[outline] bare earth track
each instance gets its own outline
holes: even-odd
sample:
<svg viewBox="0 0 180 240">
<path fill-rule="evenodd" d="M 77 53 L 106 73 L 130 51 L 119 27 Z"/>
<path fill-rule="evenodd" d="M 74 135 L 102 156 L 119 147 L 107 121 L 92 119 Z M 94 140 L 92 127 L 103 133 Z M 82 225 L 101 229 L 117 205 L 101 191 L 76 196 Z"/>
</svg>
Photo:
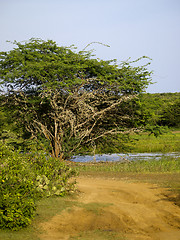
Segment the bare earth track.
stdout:
<svg viewBox="0 0 180 240">
<path fill-rule="evenodd" d="M 81 239 L 87 240 L 92 239 L 115 239 L 138 240 L 180 240 L 180 208 L 167 200 L 163 194 L 165 190 L 160 188 L 155 185 L 147 183 L 134 183 L 124 180 L 120 180 L 100 178 L 79 177 L 78 180 L 78 188 L 80 192 L 76 201 L 78 204 L 73 208 L 64 210 L 61 214 L 54 217 L 40 226 L 44 233 L 40 235 L 40 240 Z M 106 234 L 102 237 L 99 235 L 96 236 L 92 234 L 99 231 L 101 233 L 112 233 L 115 238 L 106 238 Z M 83 235 L 84 232 L 88 234 Z"/>
</svg>

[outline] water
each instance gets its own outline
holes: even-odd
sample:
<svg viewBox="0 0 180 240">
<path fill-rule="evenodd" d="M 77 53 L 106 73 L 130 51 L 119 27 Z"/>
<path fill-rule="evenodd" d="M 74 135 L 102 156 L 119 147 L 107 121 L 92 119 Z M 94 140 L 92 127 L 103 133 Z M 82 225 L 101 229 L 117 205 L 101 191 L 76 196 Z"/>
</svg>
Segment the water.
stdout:
<svg viewBox="0 0 180 240">
<path fill-rule="evenodd" d="M 115 154 L 105 154 L 99 155 L 101 154 L 96 154 L 95 156 L 87 155 L 82 156 L 78 155 L 79 156 L 74 156 L 71 160 L 75 162 L 87 162 L 94 161 L 98 162 L 103 161 L 109 161 L 113 162 L 118 161 L 128 161 L 143 160 L 147 160 L 156 159 L 157 160 L 163 157 L 172 157 L 176 158 L 180 157 L 180 152 L 174 152 L 170 153 L 137 153 L 121 154 L 123 153 Z"/>
</svg>

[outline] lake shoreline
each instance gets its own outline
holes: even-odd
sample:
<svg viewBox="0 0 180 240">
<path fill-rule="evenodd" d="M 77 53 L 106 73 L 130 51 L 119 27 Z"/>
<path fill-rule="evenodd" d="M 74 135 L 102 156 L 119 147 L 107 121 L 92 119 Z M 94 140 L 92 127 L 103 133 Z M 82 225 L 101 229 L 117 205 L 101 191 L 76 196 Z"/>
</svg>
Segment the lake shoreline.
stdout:
<svg viewBox="0 0 180 240">
<path fill-rule="evenodd" d="M 153 153 L 126 153 L 128 154 L 122 153 L 104 154 L 86 155 L 81 155 L 73 156 L 73 159 L 72 157 L 71 161 L 76 162 L 120 162 L 128 161 L 147 160 L 154 160 L 154 159 L 158 160 L 162 158 L 163 157 L 168 157 L 179 158 L 180 156 L 180 152 L 174 152 L 164 153 L 157 152 Z"/>
</svg>

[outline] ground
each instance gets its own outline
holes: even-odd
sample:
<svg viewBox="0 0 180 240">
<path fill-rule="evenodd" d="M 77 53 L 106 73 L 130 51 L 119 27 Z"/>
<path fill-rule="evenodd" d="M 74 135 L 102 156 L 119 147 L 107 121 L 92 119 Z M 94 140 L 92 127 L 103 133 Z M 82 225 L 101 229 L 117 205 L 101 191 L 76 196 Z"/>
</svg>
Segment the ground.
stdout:
<svg viewBox="0 0 180 240">
<path fill-rule="evenodd" d="M 40 228 L 43 232 L 39 235 L 41 240 L 80 239 L 78 240 L 109 239 L 144 240 L 180 240 L 180 208 L 173 203 L 167 200 L 164 194 L 167 190 L 159 188 L 154 184 L 134 182 L 133 184 L 127 178 L 119 180 L 115 179 L 82 176 L 77 179 L 79 192 L 77 197 L 75 200 L 76 203 L 73 207 L 67 208 L 59 215 L 55 216 L 47 222 L 41 223 Z"/>
</svg>

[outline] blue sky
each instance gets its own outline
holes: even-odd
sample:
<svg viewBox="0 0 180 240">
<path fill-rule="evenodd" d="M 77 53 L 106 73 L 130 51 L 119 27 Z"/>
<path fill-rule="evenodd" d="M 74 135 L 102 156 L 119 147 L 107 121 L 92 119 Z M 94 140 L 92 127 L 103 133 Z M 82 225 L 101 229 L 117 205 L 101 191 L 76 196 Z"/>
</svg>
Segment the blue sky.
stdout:
<svg viewBox="0 0 180 240">
<path fill-rule="evenodd" d="M 117 59 L 119 63 L 130 58 L 133 60 L 145 55 L 152 58 L 152 65 L 148 68 L 154 72 L 152 79 L 156 83 L 148 87 L 147 92 L 155 93 L 156 92 L 180 92 L 180 79 L 179 75 L 180 67 L 180 0 L 0 0 L 0 51 L 6 51 L 12 49 L 12 45 L 6 42 L 6 40 L 14 41 L 15 40 L 20 41 L 27 40 L 31 38 L 51 39 L 57 42 L 59 46 L 68 46 L 74 43 L 81 51 L 88 43 L 95 42 L 99 42 L 110 45 L 110 48 L 97 44 L 92 45 L 89 49 L 93 48 L 97 57 L 103 59 Z"/>
</svg>

